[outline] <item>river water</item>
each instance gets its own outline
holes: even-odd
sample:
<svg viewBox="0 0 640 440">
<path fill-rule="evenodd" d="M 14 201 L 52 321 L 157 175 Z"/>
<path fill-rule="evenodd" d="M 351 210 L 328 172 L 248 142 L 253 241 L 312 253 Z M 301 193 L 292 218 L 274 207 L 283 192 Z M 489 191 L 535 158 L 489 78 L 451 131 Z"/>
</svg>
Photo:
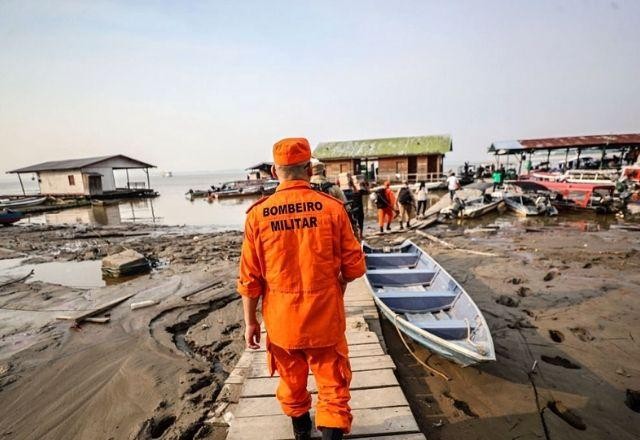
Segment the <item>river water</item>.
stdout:
<svg viewBox="0 0 640 440">
<path fill-rule="evenodd" d="M 246 209 L 258 198 L 227 199 L 210 203 L 205 199 L 188 200 L 184 194 L 190 189 L 207 189 L 213 184 L 219 184 L 226 181 L 246 179 L 246 175 L 242 170 L 220 173 L 180 174 L 169 177 L 156 176 L 151 178 L 151 187 L 160 193 L 159 197 L 151 199 L 135 199 L 122 201 L 117 204 L 100 206 L 90 206 L 37 214 L 22 220 L 19 224 L 31 223 L 56 225 L 69 224 L 115 225 L 129 222 L 151 224 L 176 225 L 184 225 L 213 230 L 238 229 L 242 228 Z M 4 180 L 0 183 L 0 194 L 19 193 L 20 188 L 16 178 L 16 182 Z M 27 191 L 36 189 L 34 182 L 26 181 Z"/>
</svg>

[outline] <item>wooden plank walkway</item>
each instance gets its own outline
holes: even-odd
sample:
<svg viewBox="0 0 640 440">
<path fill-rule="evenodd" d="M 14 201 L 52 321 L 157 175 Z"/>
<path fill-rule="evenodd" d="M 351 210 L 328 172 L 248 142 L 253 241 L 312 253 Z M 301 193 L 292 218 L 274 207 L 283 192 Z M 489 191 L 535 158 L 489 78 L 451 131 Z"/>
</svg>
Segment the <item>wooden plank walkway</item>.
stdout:
<svg viewBox="0 0 640 440">
<path fill-rule="evenodd" d="M 386 354 L 381 342 L 377 310 L 363 280 L 359 279 L 350 284 L 345 295 L 345 306 L 347 314 L 347 339 L 353 374 L 351 385 L 351 405 L 354 418 L 352 431 L 346 438 L 389 440 L 401 439 L 408 440 L 424 440 L 394 373 L 395 366 L 391 358 Z M 244 352 L 235 368 L 228 378 L 211 413 L 212 417 L 209 422 L 215 425 L 229 425 L 227 440 L 292 440 L 291 419 L 283 415 L 274 394 L 279 380 L 277 374 L 271 378 L 267 371 L 265 351 L 264 347 L 259 350 L 248 350 Z M 315 379 L 310 374 L 308 386 L 315 404 L 317 392 Z M 320 432 L 314 431 L 314 438 L 320 437 Z"/>
</svg>

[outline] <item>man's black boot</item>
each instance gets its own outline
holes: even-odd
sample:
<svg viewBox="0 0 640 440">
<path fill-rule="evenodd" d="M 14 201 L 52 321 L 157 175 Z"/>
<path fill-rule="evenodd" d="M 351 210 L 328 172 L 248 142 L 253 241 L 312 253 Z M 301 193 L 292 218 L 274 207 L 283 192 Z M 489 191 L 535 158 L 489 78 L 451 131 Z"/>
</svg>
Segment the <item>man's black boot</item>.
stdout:
<svg viewBox="0 0 640 440">
<path fill-rule="evenodd" d="M 343 432 L 341 429 L 337 428 L 322 428 L 322 440 L 342 440 L 343 438 Z"/>
<path fill-rule="evenodd" d="M 310 440 L 311 438 L 312 421 L 308 412 L 298 417 L 292 417 L 292 421 L 294 436 L 295 440 Z"/>
<path fill-rule="evenodd" d="M 387 223 L 387 225 L 386 230 L 389 231 L 391 230 L 391 223 Z"/>
<path fill-rule="evenodd" d="M 383 226 L 380 226 L 380 233 L 383 233 L 384 231 L 384 230 Z"/>
<path fill-rule="evenodd" d="M 403 224 L 403 222 L 400 222 L 400 228 L 401 230 L 404 229 Z"/>
</svg>

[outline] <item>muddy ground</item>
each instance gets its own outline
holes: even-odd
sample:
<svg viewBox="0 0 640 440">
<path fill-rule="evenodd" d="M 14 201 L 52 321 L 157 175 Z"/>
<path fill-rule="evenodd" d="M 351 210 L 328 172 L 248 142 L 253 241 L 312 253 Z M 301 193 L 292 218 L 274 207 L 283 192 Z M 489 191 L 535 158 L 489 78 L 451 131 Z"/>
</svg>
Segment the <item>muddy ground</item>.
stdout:
<svg viewBox="0 0 640 440">
<path fill-rule="evenodd" d="M 497 362 L 463 369 L 414 345 L 418 358 L 452 378 L 446 381 L 427 371 L 404 348 L 393 326 L 387 321 L 383 326 L 386 342 L 398 366 L 398 376 L 423 431 L 429 440 L 466 439 L 640 439 L 640 413 L 631 409 L 626 390 L 640 390 L 640 232 L 621 229 L 605 229 L 589 221 L 572 222 L 554 221 L 552 226 L 515 219 L 512 224 L 439 226 L 429 232 L 460 248 L 496 254 L 495 257 L 469 254 L 459 250 L 450 250 L 415 233 L 373 238 L 373 242 L 392 243 L 410 237 L 435 257 L 470 293 L 482 311 L 491 329 L 496 350 Z"/>
<path fill-rule="evenodd" d="M 29 279 L 0 288 L 0 439 L 181 439 L 216 438 L 215 427 L 208 424 L 209 409 L 242 350 L 241 308 L 233 285 L 242 236 L 237 232 L 194 235 L 178 228 L 133 226 L 101 228 L 32 226 L 0 229 L 0 258 L 24 258 L 26 263 L 99 260 L 103 256 L 129 247 L 145 254 L 157 264 L 152 272 L 121 283 L 93 289 L 72 288 Z M 417 356 L 452 379 L 445 381 L 422 368 L 404 348 L 391 324 L 383 322 L 386 344 L 398 366 L 397 374 L 420 426 L 428 439 L 625 439 L 640 438 L 640 415 L 625 402 L 627 390 L 640 390 L 640 345 L 638 296 L 640 283 L 640 233 L 590 221 L 523 221 L 507 216 L 476 223 L 435 226 L 427 231 L 460 248 L 496 254 L 489 256 L 448 249 L 412 231 L 369 238 L 369 242 L 390 244 L 410 237 L 429 252 L 472 294 L 491 327 L 497 354 L 497 362 L 462 369 L 415 346 Z M 109 324 L 83 324 L 77 328 L 56 318 L 89 309 L 132 291 L 137 295 L 107 312 Z M 132 312 L 129 303 L 146 299 L 159 299 L 161 304 Z M 182 299 L 183 295 L 210 284 L 209 288 Z"/>
<path fill-rule="evenodd" d="M 235 232 L 202 235 L 186 234 L 179 229 L 136 226 L 102 228 L 29 226 L 0 229 L 0 258 L 25 258 L 28 263 L 94 260 L 129 247 L 141 252 L 158 264 L 151 273 L 132 278 L 125 282 L 88 290 L 25 280 L 0 287 L 0 439 L 190 439 L 210 437 L 212 428 L 206 423 L 209 409 L 243 347 L 240 323 L 242 313 L 235 287 L 236 270 L 242 234 Z M 111 318 L 107 324 L 87 323 L 75 327 L 72 321 L 56 319 L 65 315 L 71 317 L 129 293 L 137 295 L 101 315 Z M 132 311 L 129 303 L 149 299 L 159 300 L 159 305 Z M 203 286 L 210 287 L 185 298 L 181 297 Z"/>
</svg>

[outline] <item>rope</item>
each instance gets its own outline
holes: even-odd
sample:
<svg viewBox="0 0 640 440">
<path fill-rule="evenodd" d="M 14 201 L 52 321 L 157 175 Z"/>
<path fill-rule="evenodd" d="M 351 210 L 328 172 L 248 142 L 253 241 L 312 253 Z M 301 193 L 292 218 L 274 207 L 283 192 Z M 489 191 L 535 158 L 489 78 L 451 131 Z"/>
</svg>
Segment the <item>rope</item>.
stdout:
<svg viewBox="0 0 640 440">
<path fill-rule="evenodd" d="M 472 333 L 470 328 L 470 324 L 467 318 L 464 318 L 464 320 L 467 325 L 467 337 L 466 341 L 480 353 L 480 354 L 485 355 L 487 351 L 487 349 L 485 345 L 481 343 L 477 343 L 473 342 L 471 338 L 478 330 L 482 324 L 481 321 L 479 324 L 476 320 L 477 326 Z"/>
<path fill-rule="evenodd" d="M 400 338 L 408 352 L 412 355 L 417 362 L 424 367 L 429 371 L 441 377 L 447 381 L 452 380 L 446 374 L 432 367 L 425 362 L 418 358 L 414 351 L 410 348 L 405 339 L 397 324 L 396 323 L 398 315 L 395 315 L 393 324 L 397 331 Z"/>
</svg>

